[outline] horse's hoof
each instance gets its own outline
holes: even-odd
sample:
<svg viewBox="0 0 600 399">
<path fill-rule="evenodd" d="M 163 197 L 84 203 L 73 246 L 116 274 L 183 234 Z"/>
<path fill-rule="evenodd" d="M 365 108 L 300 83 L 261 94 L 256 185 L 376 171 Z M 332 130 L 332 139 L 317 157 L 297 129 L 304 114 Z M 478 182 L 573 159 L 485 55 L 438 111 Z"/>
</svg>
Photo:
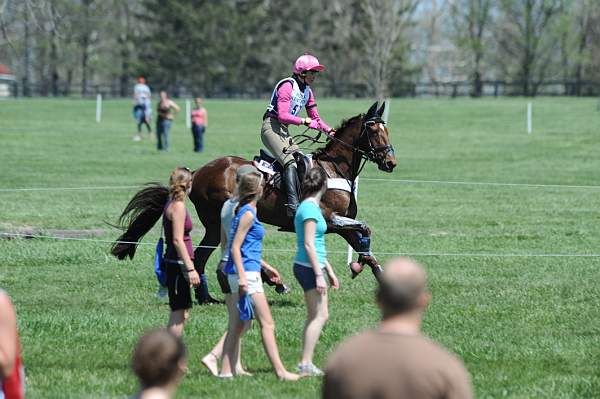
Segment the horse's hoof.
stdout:
<svg viewBox="0 0 600 399">
<path fill-rule="evenodd" d="M 352 274 L 351 278 L 353 279 L 361 273 L 364 267 L 365 266 L 357 262 L 352 262 L 348 265 Z"/>
<path fill-rule="evenodd" d="M 200 300 L 198 300 L 198 305 L 208 305 L 223 304 L 226 302 L 219 300 L 218 300 L 209 296 L 210 297 Z"/>
</svg>

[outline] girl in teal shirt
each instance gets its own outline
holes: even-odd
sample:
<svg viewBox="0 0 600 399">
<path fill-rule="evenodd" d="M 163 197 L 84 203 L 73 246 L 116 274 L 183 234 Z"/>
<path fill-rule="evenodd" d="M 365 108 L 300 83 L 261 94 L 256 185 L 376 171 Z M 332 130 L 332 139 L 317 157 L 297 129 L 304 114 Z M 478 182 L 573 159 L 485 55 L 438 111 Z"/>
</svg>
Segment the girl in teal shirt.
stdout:
<svg viewBox="0 0 600 399">
<path fill-rule="evenodd" d="M 294 221 L 297 238 L 297 250 L 294 262 L 294 275 L 304 291 L 304 297 L 307 308 L 307 318 L 305 322 L 303 334 L 303 350 L 301 362 L 297 365 L 299 373 L 305 375 L 321 375 L 322 371 L 313 364 L 313 355 L 315 347 L 324 325 L 328 318 L 327 286 L 324 275 L 326 272 L 332 289 L 339 289 L 339 282 L 331 266 L 327 260 L 324 236 L 327 230 L 327 226 L 319 206 L 320 200 L 327 188 L 327 177 L 325 171 L 319 167 L 314 167 L 307 173 L 303 182 L 303 200 L 297 210 Z"/>
</svg>

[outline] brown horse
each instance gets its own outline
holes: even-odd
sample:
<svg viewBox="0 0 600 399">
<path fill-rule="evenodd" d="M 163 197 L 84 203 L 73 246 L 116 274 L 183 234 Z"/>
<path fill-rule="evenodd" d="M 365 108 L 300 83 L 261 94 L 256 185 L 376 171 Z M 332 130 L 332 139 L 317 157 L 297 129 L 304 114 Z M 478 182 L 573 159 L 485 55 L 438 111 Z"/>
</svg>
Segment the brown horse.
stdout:
<svg viewBox="0 0 600 399">
<path fill-rule="evenodd" d="M 361 114 L 344 121 L 333 136 L 329 136 L 327 144 L 313 153 L 313 160 L 327 172 L 329 178 L 345 179 L 350 190 L 329 189 L 320 201 L 328 228 L 327 233 L 336 233 L 343 237 L 359 255 L 359 267 L 351 268 L 354 278 L 361 270 L 364 265 L 370 266 L 376 278 L 381 269 L 370 249 L 370 230 L 365 223 L 355 220 L 357 213 L 356 201 L 350 191 L 354 189 L 354 182 L 367 161 L 375 162 L 380 170 L 391 173 L 397 164 L 393 148 L 390 143 L 388 130 L 382 118 L 385 104 L 378 109 L 375 102 L 365 114 Z M 201 275 L 209 257 L 220 241 L 220 211 L 224 202 L 233 195 L 236 171 L 240 166 L 252 162 L 239 157 L 227 156 L 212 161 L 194 172 L 190 198 L 205 229 L 205 235 L 195 251 L 195 267 Z M 138 242 L 160 218 L 168 197 L 168 189 L 156 183 L 138 192 L 124 210 L 119 220 L 127 231 L 113 244 L 112 253 L 121 260 L 128 256 L 132 259 Z M 263 222 L 280 227 L 285 231 L 293 231 L 293 221 L 287 217 L 284 204 L 285 196 L 275 185 L 266 184 L 262 198 L 258 203 L 258 218 Z"/>
</svg>

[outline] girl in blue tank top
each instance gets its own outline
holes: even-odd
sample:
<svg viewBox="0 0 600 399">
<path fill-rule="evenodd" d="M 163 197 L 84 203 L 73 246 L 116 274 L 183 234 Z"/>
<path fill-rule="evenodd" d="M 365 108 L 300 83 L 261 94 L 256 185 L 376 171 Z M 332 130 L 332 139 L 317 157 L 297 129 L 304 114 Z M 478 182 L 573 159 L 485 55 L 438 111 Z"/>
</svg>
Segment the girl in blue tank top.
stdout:
<svg viewBox="0 0 600 399">
<path fill-rule="evenodd" d="M 240 249 L 240 253 L 244 271 L 249 272 L 260 272 L 261 268 L 262 248 L 262 242 L 264 235 L 264 228 L 256 216 L 256 209 L 250 203 L 239 207 L 233 220 L 229 237 L 234 237 L 239 226 L 241 217 L 248 214 L 252 216 L 251 224 L 241 245 Z M 237 274 L 236 269 L 231 254 L 230 255 L 224 269 L 225 274 Z M 231 241 L 230 243 L 230 252 L 231 250 Z"/>
<path fill-rule="evenodd" d="M 254 308 L 254 313 L 261 327 L 261 334 L 266 352 L 277 376 L 283 380 L 297 380 L 300 376 L 286 370 L 280 359 L 274 332 L 274 324 L 268 303 L 264 294 L 260 271 L 260 266 L 264 228 L 258 220 L 256 212 L 257 201 L 262 195 L 262 175 L 259 171 L 242 175 L 238 187 L 239 204 L 231 228 L 229 248 L 229 259 L 224 271 L 228 274 L 228 279 L 234 303 L 239 301 L 240 296 L 249 295 Z M 224 345 L 220 376 L 225 378 L 234 377 L 241 337 L 244 327 L 238 309 L 233 306 L 229 306 L 229 322 L 227 334 Z"/>
</svg>

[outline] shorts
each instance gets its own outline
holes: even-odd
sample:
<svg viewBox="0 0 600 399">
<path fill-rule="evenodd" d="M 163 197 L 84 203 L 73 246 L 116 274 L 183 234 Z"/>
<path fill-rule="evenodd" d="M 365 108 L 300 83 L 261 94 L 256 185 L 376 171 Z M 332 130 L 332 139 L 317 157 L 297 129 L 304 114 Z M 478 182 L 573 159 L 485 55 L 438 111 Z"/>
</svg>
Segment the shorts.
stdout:
<svg viewBox="0 0 600 399">
<path fill-rule="evenodd" d="M 192 300 L 190 284 L 187 278 L 187 271 L 184 272 L 186 266 L 182 263 L 176 262 L 169 260 L 165 260 L 165 264 L 167 273 L 167 283 L 169 303 L 171 311 L 190 309 L 192 306 Z"/>
<path fill-rule="evenodd" d="M 256 293 L 263 293 L 264 291 L 260 272 L 249 271 L 245 272 L 248 285 L 248 294 L 252 295 Z M 228 274 L 228 279 L 229 285 L 232 293 L 237 293 L 239 290 L 239 278 L 237 274 Z"/>
<path fill-rule="evenodd" d="M 308 267 L 301 265 L 295 262 L 293 268 L 294 275 L 296 279 L 305 292 L 306 292 L 312 289 L 316 289 L 316 276 L 312 267 Z"/>
<path fill-rule="evenodd" d="M 222 260 L 221 260 L 216 270 L 217 280 L 221 288 L 222 293 L 225 294 L 231 294 L 231 288 L 229 284 L 228 277 L 228 275 L 223 272 L 223 269 L 225 265 L 226 261 Z"/>
</svg>

